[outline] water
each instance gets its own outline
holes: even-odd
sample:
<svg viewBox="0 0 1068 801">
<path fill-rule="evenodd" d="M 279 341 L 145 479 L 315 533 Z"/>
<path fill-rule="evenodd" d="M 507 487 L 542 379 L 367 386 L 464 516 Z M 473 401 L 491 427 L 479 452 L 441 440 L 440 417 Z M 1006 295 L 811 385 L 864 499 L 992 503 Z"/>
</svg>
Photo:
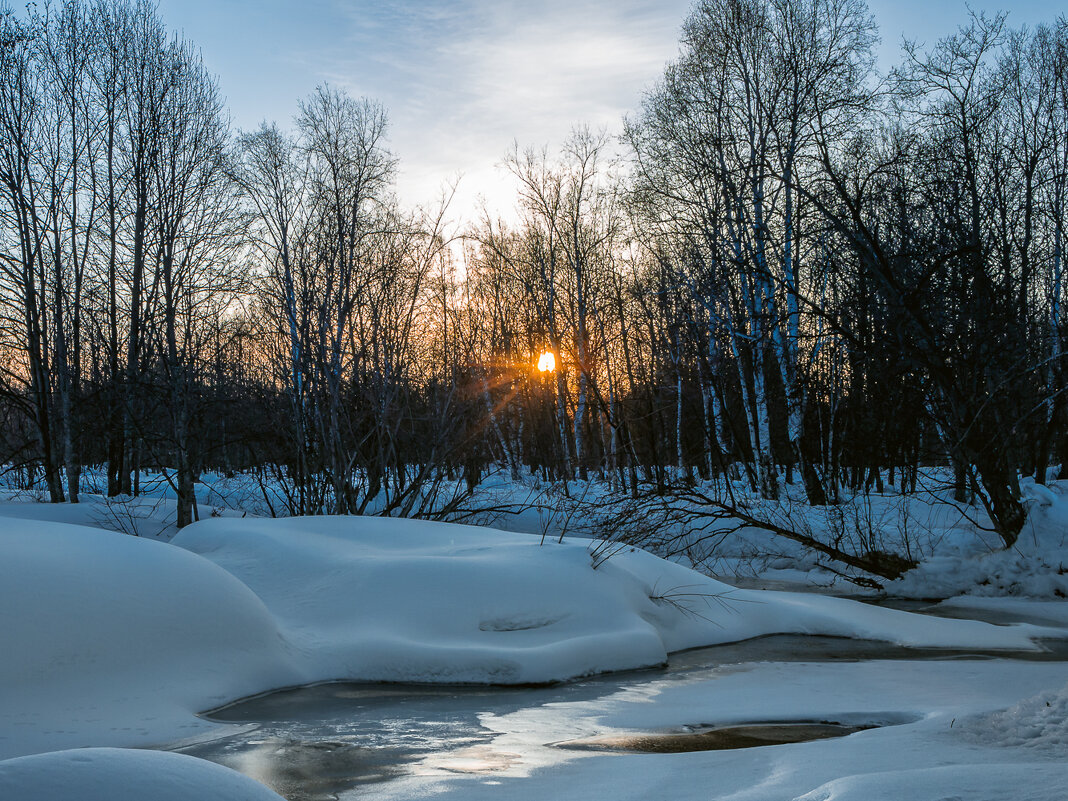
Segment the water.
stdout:
<svg viewBox="0 0 1068 801">
<path fill-rule="evenodd" d="M 215 711 L 206 717 L 219 722 L 252 725 L 229 737 L 185 748 L 181 751 L 231 767 L 271 787 L 291 801 L 315 801 L 337 798 L 338 793 L 416 773 L 492 773 L 508 767 L 510 757 L 493 750 L 494 733 L 482 726 L 483 715 L 501 716 L 550 703 L 595 700 L 632 684 L 663 677 L 663 671 L 637 671 L 542 687 L 483 687 L 333 683 L 278 692 Z"/>
<path fill-rule="evenodd" d="M 537 743 L 502 748 L 487 721 L 518 712 L 560 703 L 593 702 L 620 691 L 641 691 L 643 687 L 675 681 L 711 680 L 759 662 L 830 662 L 899 659 L 1030 659 L 1068 661 L 1068 641 L 1051 642 L 1046 652 L 1012 654 L 908 649 L 884 643 L 818 636 L 778 635 L 673 654 L 666 668 L 611 674 L 556 685 L 529 687 L 486 687 L 334 683 L 283 691 L 240 702 L 204 715 L 209 719 L 234 725 L 234 733 L 220 739 L 180 748 L 185 753 L 229 766 L 269 786 L 290 801 L 323 801 L 344 796 L 356 798 L 380 784 L 404 777 L 479 774 L 490 777 L 517 762 L 537 763 L 532 751 L 540 749 L 545 764 L 546 741 L 564 747 L 580 739 L 594 740 L 605 732 L 569 731 L 565 716 L 560 716 L 560 731 L 542 732 Z M 865 721 L 847 721 L 854 730 L 865 727 Z"/>
<path fill-rule="evenodd" d="M 637 753 L 684 753 L 688 752 L 762 747 L 772 745 L 791 744 L 844 736 L 878 727 L 874 724 L 849 725 L 835 721 L 787 721 L 782 722 L 705 728 L 683 727 L 682 731 L 670 733 L 647 733 L 635 735 L 607 736 L 580 739 L 561 743 L 560 747 L 574 750 Z"/>
</svg>

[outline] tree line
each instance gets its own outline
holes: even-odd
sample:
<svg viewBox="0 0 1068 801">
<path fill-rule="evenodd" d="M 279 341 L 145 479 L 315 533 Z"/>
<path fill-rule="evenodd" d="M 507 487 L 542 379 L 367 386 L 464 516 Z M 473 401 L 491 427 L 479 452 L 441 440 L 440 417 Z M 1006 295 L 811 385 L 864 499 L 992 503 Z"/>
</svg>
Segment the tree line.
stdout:
<svg viewBox="0 0 1068 801">
<path fill-rule="evenodd" d="M 922 465 L 950 467 L 958 500 L 979 503 L 1006 546 L 1024 525 L 1019 475 L 1045 482 L 1064 455 L 1062 277 L 1068 182 L 1068 24 L 1063 17 L 1031 29 L 1011 29 L 1003 15 L 972 14 L 954 34 L 928 46 L 905 42 L 901 62 L 885 76 L 874 67 L 877 29 L 863 0 L 699 0 L 683 25 L 679 53 L 627 122 L 620 142 L 579 126 L 558 151 L 516 148 L 503 162 L 517 186 L 515 217 L 486 211 L 462 230 L 447 225 L 448 193 L 422 210 L 404 209 L 395 198 L 385 109 L 322 86 L 301 102 L 293 125 L 233 133 L 216 83 L 191 43 L 168 33 L 151 3 L 73 0 L 24 15 L 0 15 L 0 346 L 3 350 L 0 460 L 58 500 L 77 500 L 85 466 L 106 471 L 108 494 L 135 494 L 142 467 L 168 468 L 183 526 L 196 516 L 194 485 L 203 470 L 250 470 L 281 491 L 282 513 L 455 514 L 487 473 L 499 469 L 516 481 L 533 471 L 565 492 L 594 480 L 619 498 L 655 495 L 737 507 L 736 487 L 771 505 L 796 486 L 814 507 L 891 482 L 913 492 Z M 541 352 L 553 352 L 557 370 L 536 370 Z"/>
</svg>

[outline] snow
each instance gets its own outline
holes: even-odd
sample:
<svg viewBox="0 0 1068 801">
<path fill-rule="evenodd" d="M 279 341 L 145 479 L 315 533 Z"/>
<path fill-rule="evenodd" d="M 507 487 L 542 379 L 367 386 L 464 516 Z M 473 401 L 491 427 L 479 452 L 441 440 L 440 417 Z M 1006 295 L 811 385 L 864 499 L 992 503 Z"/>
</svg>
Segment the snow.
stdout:
<svg viewBox="0 0 1068 801">
<path fill-rule="evenodd" d="M 6 650 L 0 665 L 0 758 L 87 745 L 145 745 L 191 736 L 216 728 L 195 717 L 195 713 L 256 690 L 295 683 L 301 679 L 269 611 L 245 585 L 211 562 L 167 544 L 81 526 L 47 522 L 9 520 L 0 531 L 0 635 Z"/>
<path fill-rule="evenodd" d="M 1024 476 L 1020 482 L 1027 520 L 1014 547 L 1005 550 L 981 506 L 953 501 L 953 476 L 940 467 L 921 470 L 919 493 L 904 495 L 887 482 L 885 493 L 842 490 L 841 504 L 819 508 L 806 506 L 801 485 L 781 485 L 782 502 L 770 504 L 752 496 L 743 481 L 732 487 L 740 503 L 748 506 L 755 516 L 844 548 L 862 551 L 873 548 L 917 559 L 919 566 L 893 582 L 880 579 L 887 596 L 916 599 L 944 598 L 957 595 L 1062 599 L 1068 597 L 1068 481 L 1056 481 L 1045 487 Z M 650 519 L 640 519 L 635 529 L 651 549 L 678 554 L 677 559 L 690 559 L 704 571 L 736 581 L 766 585 L 784 582 L 823 592 L 863 593 L 861 589 L 824 565 L 815 553 L 768 531 L 728 518 L 715 521 L 703 515 L 700 506 L 688 508 L 696 516 L 687 524 L 678 523 L 678 508 L 667 514 L 651 503 L 642 508 Z M 619 507 L 595 489 L 589 491 L 592 509 L 607 509 L 610 519 Z M 572 531 L 589 522 L 580 508 L 569 516 Z M 529 528 L 529 519 L 500 518 L 500 526 Z M 714 498 L 722 490 L 711 484 L 699 482 L 695 490 Z M 581 484 L 571 488 L 577 497 L 588 492 Z"/>
<path fill-rule="evenodd" d="M 1068 683 L 1058 691 L 1042 693 L 1019 702 L 1011 707 L 996 712 L 971 722 L 968 727 L 975 741 L 1005 746 L 1021 746 L 1063 757 L 1068 754 Z"/>
<path fill-rule="evenodd" d="M 61 751 L 0 761 L 0 798 L 21 801 L 114 801 L 118 799 L 141 799 L 155 801 L 278 801 L 281 797 L 258 783 L 233 770 L 191 757 L 166 752 L 108 748 L 86 748 Z"/>
<path fill-rule="evenodd" d="M 1068 797 L 1068 774 L 1058 766 L 1003 764 L 982 764 L 965 766 L 943 766 L 837 778 L 799 797 L 795 801 L 898 801 L 902 799 L 928 799 L 942 801 L 964 801 L 968 799 L 1012 799 L 1016 801 L 1040 801 Z"/>
<path fill-rule="evenodd" d="M 6 697 L 0 709 L 0 756 L 88 745 L 151 745 L 204 734 L 215 728 L 194 713 L 273 688 L 326 680 L 453 682 L 524 684 L 662 664 L 670 651 L 782 632 L 879 639 L 920 647 L 1034 649 L 1033 636 L 1064 636 L 1064 630 L 945 620 L 808 594 L 738 590 L 636 549 L 615 555 L 594 570 L 586 541 L 541 542 L 540 538 L 472 527 L 385 518 L 294 518 L 278 520 L 220 518 L 193 524 L 167 544 L 84 527 L 37 521 L 15 521 L 0 534 L 0 602 L 5 610 L 3 637 L 11 655 L 0 666 L 0 684 Z"/>
<path fill-rule="evenodd" d="M 1068 596 L 1068 499 L 1063 495 L 1068 484 L 1059 481 L 1051 490 L 1032 481 L 1022 481 L 1022 489 L 1029 512 L 1026 523 L 1014 547 L 1007 549 L 986 547 L 973 536 L 971 541 L 959 531 L 952 547 L 943 547 L 941 552 L 887 587 L 892 594 L 909 597 L 946 597 L 965 594 L 977 596 L 1013 596 L 1062 599 Z"/>
<path fill-rule="evenodd" d="M 1002 566 L 993 588 L 1014 598 L 954 598 L 944 609 L 1033 622 L 1003 625 L 918 615 L 813 593 L 739 589 L 633 547 L 595 559 L 596 544 L 570 536 L 563 541 L 478 527 L 385 518 L 207 518 L 164 542 L 91 527 L 104 502 L 98 498 L 79 506 L 16 503 L 0 504 L 0 636 L 0 798 L 275 798 L 259 785 L 197 759 L 128 748 L 173 747 L 235 730 L 196 716 L 201 711 L 275 688 L 331 680 L 529 684 L 662 664 L 673 651 L 782 633 L 873 639 L 917 648 L 1037 651 L 1036 638 L 1068 638 L 1068 615 L 1062 602 L 1026 600 L 1028 559 L 1042 560 L 1041 596 L 1055 595 L 1068 521 L 1068 505 L 1060 492 L 1034 493 L 1028 528 L 1017 551 L 993 555 L 961 547 L 958 556 L 926 564 L 927 576 L 959 589 Z M 412 778 L 376 789 L 375 797 L 560 798 L 562 786 L 575 798 L 707 798 L 711 790 L 727 801 L 1029 797 L 1046 801 L 1068 797 L 1068 698 L 1063 662 L 919 660 L 856 663 L 758 663 L 658 681 L 644 678 L 630 690 L 592 702 L 537 707 L 481 720 L 493 741 Z M 883 726 L 839 740 L 730 752 L 666 755 L 599 755 L 556 749 L 545 744 L 595 734 L 775 720 L 832 719 Z M 476 770 L 467 780 L 455 778 L 463 760 L 501 766 L 490 783 Z M 164 518 L 157 500 L 140 519 L 150 528 Z"/>
<path fill-rule="evenodd" d="M 1034 650 L 1033 636 L 1063 636 L 1063 631 L 1029 626 L 997 627 L 974 621 L 951 621 L 809 594 L 740 590 L 637 549 L 626 549 L 593 568 L 589 542 L 577 539 L 559 542 L 476 527 L 386 518 L 291 518 L 282 520 L 212 519 L 187 527 L 172 542 L 213 561 L 246 584 L 263 600 L 287 638 L 304 658 L 304 671 L 318 680 L 345 678 L 378 681 L 435 681 L 520 684 L 564 680 L 588 674 L 663 664 L 669 652 L 777 633 L 802 633 L 884 640 L 910 646 Z"/>
<path fill-rule="evenodd" d="M 962 595 L 1058 599 L 1068 597 L 1068 481 L 1053 481 L 1047 488 L 1024 476 L 1019 480 L 1029 518 L 1014 549 L 1003 550 L 981 507 L 952 501 L 952 476 L 942 468 L 923 468 L 919 478 L 920 493 L 903 495 L 887 482 L 885 493 L 845 491 L 840 506 L 817 509 L 806 506 L 800 486 L 781 486 L 784 501 L 780 509 L 759 509 L 778 522 L 832 540 L 865 544 L 918 558 L 920 566 L 884 588 L 893 597 L 924 599 Z M 32 503 L 43 499 L 40 493 L 0 488 L 0 517 L 33 518 L 100 527 L 167 541 L 176 534 L 173 492 L 166 478 L 171 472 L 142 472 L 139 498 L 101 496 L 107 478 L 101 472 L 85 471 L 80 505 Z M 520 533 L 558 535 L 563 529 L 578 536 L 604 522 L 599 516 L 614 509 L 605 484 L 595 481 L 574 483 L 568 499 L 527 473 L 516 483 L 500 472 L 485 477 L 467 507 L 498 510 L 473 515 L 470 522 Z M 703 572 L 769 585 L 779 581 L 823 592 L 861 594 L 860 588 L 825 569 L 814 554 L 766 531 L 724 520 L 730 536 L 701 539 L 675 559 L 694 558 Z M 224 475 L 205 472 L 195 487 L 200 518 L 285 514 L 284 494 L 277 482 L 247 474 Z M 656 525 L 655 537 L 676 546 L 702 536 L 701 530 L 688 532 L 667 518 L 643 522 Z M 734 491 L 747 498 L 746 482 L 737 482 Z M 715 487 L 703 488 L 715 496 Z M 708 522 L 698 517 L 694 525 Z"/>
<path fill-rule="evenodd" d="M 83 494 L 78 504 L 44 502 L 34 496 L 27 498 L 23 494 L 0 493 L 0 528 L 7 527 L 6 519 L 32 520 L 72 524 L 104 529 L 148 539 L 169 541 L 177 531 L 175 524 L 176 505 L 174 500 L 150 495 L 134 497 L 120 496 L 112 498 Z M 203 508 L 204 514 L 212 514 L 212 507 Z"/>
</svg>

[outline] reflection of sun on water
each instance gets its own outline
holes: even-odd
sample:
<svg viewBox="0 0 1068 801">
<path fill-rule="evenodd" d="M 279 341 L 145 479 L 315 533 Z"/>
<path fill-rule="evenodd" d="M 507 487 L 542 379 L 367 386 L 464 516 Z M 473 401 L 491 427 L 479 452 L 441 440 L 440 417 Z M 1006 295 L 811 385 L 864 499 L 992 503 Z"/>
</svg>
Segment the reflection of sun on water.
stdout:
<svg viewBox="0 0 1068 801">
<path fill-rule="evenodd" d="M 431 754 L 416 765 L 413 771 L 416 775 L 429 776 L 439 776 L 443 773 L 448 774 L 482 774 L 507 771 L 514 765 L 521 764 L 523 760 L 518 754 L 494 750 L 492 742 L 461 749 Z"/>
<path fill-rule="evenodd" d="M 540 355 L 537 366 L 539 371 L 544 372 L 551 372 L 555 370 L 555 358 L 552 352 L 546 351 Z"/>
</svg>

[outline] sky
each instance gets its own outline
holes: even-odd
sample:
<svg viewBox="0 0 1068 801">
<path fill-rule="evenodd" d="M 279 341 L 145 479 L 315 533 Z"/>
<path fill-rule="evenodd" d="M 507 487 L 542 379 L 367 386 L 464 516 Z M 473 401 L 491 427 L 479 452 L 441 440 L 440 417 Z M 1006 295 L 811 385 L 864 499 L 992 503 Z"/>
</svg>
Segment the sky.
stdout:
<svg viewBox="0 0 1068 801">
<path fill-rule="evenodd" d="M 513 182 L 499 164 L 514 146 L 556 149 L 577 124 L 619 133 L 624 115 L 634 112 L 678 49 L 678 34 L 692 0 L 331 0 L 159 0 L 160 13 L 167 25 L 198 45 L 209 70 L 217 75 L 236 128 L 252 130 L 265 120 L 289 127 L 299 101 L 323 82 L 381 102 L 390 116 L 389 147 L 400 160 L 396 191 L 404 205 L 434 204 L 448 185 L 460 179 L 450 210 L 453 217 L 472 220 L 482 204 L 507 216 L 514 203 Z M 883 38 L 878 57 L 884 69 L 897 61 L 902 35 L 932 44 L 968 18 L 964 0 L 868 0 Z M 1013 26 L 1053 20 L 1050 2 L 1035 0 L 972 1 L 976 11 L 1011 7 L 1009 21 Z"/>
</svg>

